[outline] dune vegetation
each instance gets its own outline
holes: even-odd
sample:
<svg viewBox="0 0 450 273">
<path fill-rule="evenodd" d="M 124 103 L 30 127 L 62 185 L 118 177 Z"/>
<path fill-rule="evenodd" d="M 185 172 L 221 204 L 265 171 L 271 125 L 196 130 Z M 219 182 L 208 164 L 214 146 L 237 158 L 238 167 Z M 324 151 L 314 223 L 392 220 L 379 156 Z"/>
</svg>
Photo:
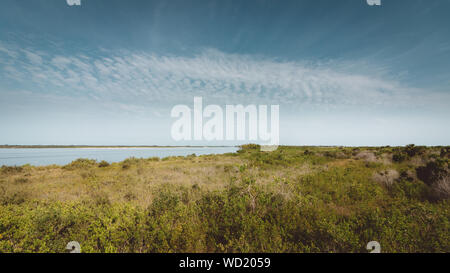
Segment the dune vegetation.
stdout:
<svg viewBox="0 0 450 273">
<path fill-rule="evenodd" d="M 64 252 L 68 241 L 79 241 L 83 252 L 368 252 L 366 246 L 369 241 L 379 241 L 382 252 L 450 252 L 450 214 L 449 147 L 420 147 L 412 145 L 404 147 L 351 148 L 347 147 L 281 147 L 275 152 L 261 152 L 259 145 L 246 145 L 234 154 L 140 159 L 131 158 L 119 163 L 98 162 L 86 159 L 79 159 L 65 166 L 3 166 L 0 170 L 0 252 Z"/>
</svg>

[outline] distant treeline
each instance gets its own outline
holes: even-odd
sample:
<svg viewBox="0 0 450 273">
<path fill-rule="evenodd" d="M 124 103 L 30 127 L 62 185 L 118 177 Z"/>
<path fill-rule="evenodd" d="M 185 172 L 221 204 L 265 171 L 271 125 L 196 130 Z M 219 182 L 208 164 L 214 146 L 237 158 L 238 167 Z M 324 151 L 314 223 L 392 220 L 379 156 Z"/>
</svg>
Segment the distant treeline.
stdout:
<svg viewBox="0 0 450 273">
<path fill-rule="evenodd" d="M 232 147 L 230 146 L 212 146 L 206 145 L 190 146 L 192 145 L 184 146 L 170 146 L 148 145 L 129 145 L 131 146 L 125 145 L 0 145 L 0 148 L 178 148 L 189 147 L 193 148 L 210 147 Z"/>
</svg>

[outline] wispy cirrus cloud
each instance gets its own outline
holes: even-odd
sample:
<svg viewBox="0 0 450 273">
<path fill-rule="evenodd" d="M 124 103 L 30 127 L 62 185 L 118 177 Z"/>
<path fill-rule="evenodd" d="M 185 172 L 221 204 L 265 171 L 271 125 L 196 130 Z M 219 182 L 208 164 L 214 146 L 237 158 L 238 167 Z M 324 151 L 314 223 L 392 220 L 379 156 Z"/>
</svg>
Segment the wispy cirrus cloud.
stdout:
<svg viewBox="0 0 450 273">
<path fill-rule="evenodd" d="M 30 49 L 13 49 L 0 44 L 0 75 L 18 84 L 25 83 L 34 87 L 33 92 L 37 93 L 42 92 L 86 97 L 94 100 L 128 104 L 131 110 L 150 104 L 170 104 L 191 102 L 193 96 L 202 96 L 214 103 L 266 103 L 296 106 L 321 107 L 385 106 L 389 107 L 403 105 L 413 106 L 426 103 L 439 104 L 442 100 L 442 93 L 433 97 L 433 93 L 413 88 L 392 79 L 388 80 L 381 75 L 365 74 L 354 69 L 356 65 L 340 63 L 317 64 L 281 61 L 242 55 L 227 54 L 214 50 L 206 50 L 196 56 L 164 56 L 139 52 L 123 51 L 119 53 L 104 51 L 97 52 L 95 56 L 86 54 L 68 55 L 55 55 Z"/>
</svg>

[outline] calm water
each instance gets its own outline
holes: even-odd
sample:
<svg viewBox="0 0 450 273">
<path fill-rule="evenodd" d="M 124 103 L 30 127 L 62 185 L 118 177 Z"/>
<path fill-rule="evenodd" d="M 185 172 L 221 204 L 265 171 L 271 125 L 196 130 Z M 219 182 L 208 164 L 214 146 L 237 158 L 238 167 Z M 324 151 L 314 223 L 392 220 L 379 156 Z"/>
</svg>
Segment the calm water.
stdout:
<svg viewBox="0 0 450 273">
<path fill-rule="evenodd" d="M 184 147 L 182 148 L 59 148 L 17 149 L 0 149 L 0 166 L 4 165 L 11 166 L 19 166 L 27 164 L 38 166 L 55 164 L 60 165 L 65 165 L 79 158 L 84 158 L 95 159 L 98 161 L 104 160 L 110 162 L 119 162 L 127 158 L 132 157 L 142 158 L 155 157 L 163 158 L 169 156 L 184 156 L 192 154 L 200 155 L 211 154 L 220 154 L 234 152 L 239 148 L 233 147 L 191 147 L 193 148 Z"/>
</svg>

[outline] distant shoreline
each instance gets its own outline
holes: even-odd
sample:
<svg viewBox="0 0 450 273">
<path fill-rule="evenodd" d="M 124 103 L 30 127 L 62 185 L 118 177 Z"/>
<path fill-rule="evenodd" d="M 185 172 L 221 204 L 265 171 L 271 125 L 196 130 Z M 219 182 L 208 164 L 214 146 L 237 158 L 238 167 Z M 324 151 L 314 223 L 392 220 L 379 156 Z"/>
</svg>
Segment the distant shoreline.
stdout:
<svg viewBox="0 0 450 273">
<path fill-rule="evenodd" d="M 182 146 L 184 145 L 176 146 L 170 146 L 148 145 L 130 145 L 132 146 L 124 145 L 0 145 L 0 149 L 39 149 L 62 148 L 60 149 L 69 148 L 92 148 L 99 149 L 103 148 L 107 149 L 116 148 L 121 148 L 125 149 L 130 148 L 222 148 L 239 147 L 242 145 L 196 145 Z M 392 148 L 409 146 L 407 145 L 396 145 L 392 146 L 388 145 L 362 146 L 331 145 L 281 145 L 278 147 L 301 147 L 305 148 L 309 147 L 314 148 L 370 148 L 374 149 L 377 148 L 390 147 Z M 449 147 L 449 145 L 416 145 L 419 146 L 430 148 Z"/>
<path fill-rule="evenodd" d="M 0 149 L 27 149 L 60 148 L 94 148 L 99 149 L 103 148 L 107 149 L 116 148 L 124 148 L 122 149 L 131 148 L 221 148 L 238 147 L 236 146 L 210 146 L 206 145 L 192 146 L 168 146 L 146 145 L 137 145 L 133 146 L 121 145 L 110 145 L 112 146 L 106 145 L 105 146 L 99 145 L 0 145 Z"/>
</svg>

